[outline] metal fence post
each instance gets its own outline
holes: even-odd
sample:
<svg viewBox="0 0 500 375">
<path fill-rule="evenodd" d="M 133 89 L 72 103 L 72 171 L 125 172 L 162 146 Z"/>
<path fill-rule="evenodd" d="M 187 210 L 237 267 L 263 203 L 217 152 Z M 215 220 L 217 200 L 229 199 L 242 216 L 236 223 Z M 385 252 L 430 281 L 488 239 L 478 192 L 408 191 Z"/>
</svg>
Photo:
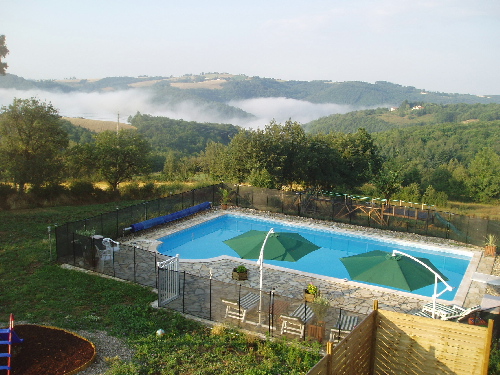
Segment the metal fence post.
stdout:
<svg viewBox="0 0 500 375">
<path fill-rule="evenodd" d="M 239 184 L 236 184 L 236 206 L 239 207 Z"/>
<path fill-rule="evenodd" d="M 119 236 L 119 209 L 120 208 L 116 207 L 116 231 L 115 235 L 116 237 L 114 238 L 118 238 Z"/>
<path fill-rule="evenodd" d="M 209 290 L 209 320 L 212 321 L 212 271 L 210 268 L 210 273 Z"/>
<path fill-rule="evenodd" d="M 185 294 L 186 276 L 186 271 L 183 271 L 183 284 L 182 305 L 182 310 L 184 314 L 185 312 Z"/>
</svg>

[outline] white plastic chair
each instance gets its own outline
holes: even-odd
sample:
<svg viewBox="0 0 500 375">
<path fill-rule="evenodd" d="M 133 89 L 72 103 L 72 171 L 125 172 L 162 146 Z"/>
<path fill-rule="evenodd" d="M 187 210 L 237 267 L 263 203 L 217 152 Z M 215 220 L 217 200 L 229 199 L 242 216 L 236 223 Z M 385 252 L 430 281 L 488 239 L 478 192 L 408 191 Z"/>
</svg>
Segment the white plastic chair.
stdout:
<svg viewBox="0 0 500 375">
<path fill-rule="evenodd" d="M 113 250 L 107 248 L 103 249 L 99 249 L 99 248 L 96 244 L 96 257 L 98 260 L 99 266 L 102 273 L 104 269 L 104 263 L 107 261 L 113 261 Z"/>
<path fill-rule="evenodd" d="M 119 247 L 120 243 L 111 239 L 112 238 L 104 238 L 102 241 L 102 243 L 105 247 L 106 250 L 114 251 L 118 251 L 120 249 Z"/>
</svg>

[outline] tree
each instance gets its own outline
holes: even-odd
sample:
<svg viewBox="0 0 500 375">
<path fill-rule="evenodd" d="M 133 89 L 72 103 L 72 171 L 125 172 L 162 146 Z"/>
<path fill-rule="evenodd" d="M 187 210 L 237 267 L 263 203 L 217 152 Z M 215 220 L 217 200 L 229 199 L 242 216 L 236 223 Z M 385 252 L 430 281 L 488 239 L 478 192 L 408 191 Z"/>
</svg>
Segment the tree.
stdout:
<svg viewBox="0 0 500 375">
<path fill-rule="evenodd" d="M 175 179 L 179 169 L 179 162 L 178 157 L 174 151 L 170 150 L 167 154 L 165 160 L 163 168 L 163 173 L 167 179 L 171 180 Z"/>
<path fill-rule="evenodd" d="M 2 62 L 2 58 L 6 57 L 6 56 L 9 52 L 5 44 L 5 35 L 0 35 L 0 75 L 5 75 L 5 72 L 8 66 L 6 63 Z"/>
<path fill-rule="evenodd" d="M 55 183 L 61 175 L 64 151 L 68 146 L 68 133 L 62 128 L 59 118 L 58 111 L 49 103 L 41 102 L 35 98 L 29 99 L 17 99 L 8 107 L 3 106 L 0 115 L 0 165 L 7 175 L 17 187 L 18 192 L 23 193 L 27 184 L 38 187 L 48 183 Z"/>
<path fill-rule="evenodd" d="M 150 169 L 149 157 L 150 149 L 150 145 L 136 130 L 124 129 L 118 132 L 108 131 L 103 132 L 96 135 L 94 160 L 96 164 L 96 169 L 99 174 L 110 186 L 115 192 L 119 184 L 130 179 L 136 174 L 147 173 Z"/>
<path fill-rule="evenodd" d="M 319 134 L 308 137 L 307 143 L 303 145 L 304 152 L 303 153 L 304 157 L 297 169 L 302 170 L 302 182 L 305 186 L 326 189 L 330 189 L 336 185 L 341 185 L 340 170 L 342 163 L 341 157 L 338 151 L 330 145 L 323 135 Z"/>
<path fill-rule="evenodd" d="M 492 198 L 497 198 L 500 194 L 500 156 L 492 148 L 486 147 L 479 152 L 471 162 L 468 171 L 470 176 L 467 182 L 466 182 L 474 199 L 484 202 L 488 201 Z"/>
<path fill-rule="evenodd" d="M 374 178 L 374 183 L 379 193 L 383 195 L 386 200 L 386 204 L 389 204 L 392 197 L 395 194 L 401 189 L 401 185 L 402 179 L 398 171 L 390 170 L 385 168 Z"/>
<path fill-rule="evenodd" d="M 421 199 L 420 186 L 418 183 L 414 182 L 407 186 L 404 186 L 395 196 L 399 199 L 408 202 L 421 202 Z"/>
<path fill-rule="evenodd" d="M 379 151 L 372 138 L 362 127 L 356 133 L 346 134 L 329 134 L 332 144 L 340 153 L 342 160 L 342 165 L 339 170 L 342 178 L 342 182 L 348 190 L 360 185 L 371 180 L 378 173 L 382 166 L 382 160 L 379 154 Z"/>
<path fill-rule="evenodd" d="M 424 193 L 422 197 L 422 203 L 424 203 L 428 205 L 433 205 L 443 207 L 445 207 L 448 201 L 448 197 L 446 193 L 437 191 L 436 190 L 432 185 L 429 185 Z"/>
</svg>

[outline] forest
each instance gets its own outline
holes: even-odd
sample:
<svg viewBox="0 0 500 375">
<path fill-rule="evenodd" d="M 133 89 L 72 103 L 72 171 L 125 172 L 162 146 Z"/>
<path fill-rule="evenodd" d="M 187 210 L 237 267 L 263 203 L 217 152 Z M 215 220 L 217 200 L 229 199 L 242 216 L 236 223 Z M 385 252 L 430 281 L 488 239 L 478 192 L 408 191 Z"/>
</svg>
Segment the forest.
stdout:
<svg viewBox="0 0 500 375">
<path fill-rule="evenodd" d="M 97 182 L 105 182 L 110 195 L 115 197 L 128 182 L 191 181 L 248 183 L 255 186 L 282 189 L 323 189 L 446 206 L 450 199 L 465 202 L 497 202 L 500 197 L 500 104 L 431 104 L 403 101 L 399 107 L 392 110 L 381 108 L 330 116 L 317 123 L 301 124 L 291 119 L 282 124 L 272 121 L 262 129 L 245 129 L 229 124 L 191 122 L 138 113 L 128 119 L 134 129 L 95 133 L 61 119 L 54 105 L 32 98 L 15 100 L 11 105 L 2 107 L 0 114 L 0 170 L 3 183 L 0 187 L 0 194 L 6 207 L 14 194 L 32 194 L 46 197 L 60 194 L 85 196 L 89 199 L 101 199 L 103 195 L 96 188 Z M 162 195 L 149 186 L 152 195 Z"/>
</svg>

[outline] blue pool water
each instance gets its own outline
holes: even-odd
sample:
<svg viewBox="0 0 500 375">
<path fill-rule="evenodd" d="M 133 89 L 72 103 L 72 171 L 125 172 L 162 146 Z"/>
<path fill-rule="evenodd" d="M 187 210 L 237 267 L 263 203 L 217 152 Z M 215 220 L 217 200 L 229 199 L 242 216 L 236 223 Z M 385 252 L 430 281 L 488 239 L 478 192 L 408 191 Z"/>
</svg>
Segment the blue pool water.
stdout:
<svg viewBox="0 0 500 375">
<path fill-rule="evenodd" d="M 289 262 L 265 260 L 265 263 L 310 273 L 344 279 L 350 279 L 349 275 L 339 258 L 376 250 L 391 252 L 395 249 L 402 251 L 413 256 L 427 258 L 449 279 L 448 283 L 456 289 L 450 292 L 445 292 L 440 298 L 446 300 L 453 300 L 471 259 L 468 255 L 451 253 L 425 248 L 419 248 L 410 244 L 408 246 L 397 243 L 393 243 L 364 236 L 351 235 L 328 230 L 314 229 L 297 225 L 291 225 L 278 221 L 227 214 L 172 234 L 158 239 L 163 243 L 156 248 L 160 253 L 171 256 L 179 254 L 181 259 L 206 259 L 225 255 L 239 258 L 238 254 L 222 242 L 253 229 L 257 230 L 268 231 L 273 227 L 275 232 L 297 232 L 321 248 L 305 256 L 296 262 Z M 433 285 L 412 292 L 419 295 L 432 296 L 433 290 Z M 443 286 L 439 283 L 438 290 L 442 290 Z"/>
</svg>

